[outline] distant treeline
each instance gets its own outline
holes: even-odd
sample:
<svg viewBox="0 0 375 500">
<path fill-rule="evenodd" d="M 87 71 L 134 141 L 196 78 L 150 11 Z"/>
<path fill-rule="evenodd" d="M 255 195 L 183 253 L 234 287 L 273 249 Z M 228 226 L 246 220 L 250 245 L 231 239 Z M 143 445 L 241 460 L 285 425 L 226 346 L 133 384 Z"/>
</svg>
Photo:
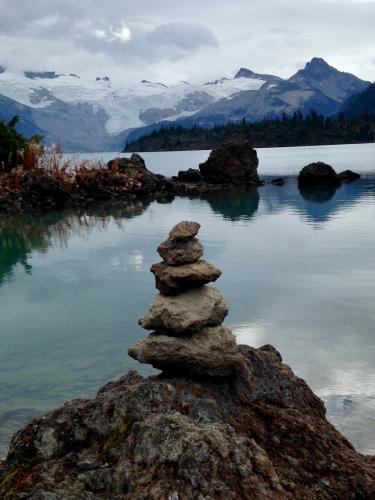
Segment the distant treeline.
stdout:
<svg viewBox="0 0 375 500">
<path fill-rule="evenodd" d="M 165 125 L 149 134 L 127 144 L 124 151 L 162 151 L 185 150 L 212 149 L 223 143 L 230 141 L 241 141 L 248 140 L 253 147 L 271 147 L 338 144 L 375 142 L 375 116 L 365 113 L 358 117 L 347 117 L 342 114 L 334 117 L 323 117 L 313 110 L 305 117 L 300 111 L 291 115 L 283 114 L 279 119 L 266 119 L 252 123 L 245 120 L 238 122 L 232 122 L 222 125 L 217 125 L 212 128 L 206 128 L 199 126 L 194 126 L 190 128 L 174 125 Z"/>
</svg>

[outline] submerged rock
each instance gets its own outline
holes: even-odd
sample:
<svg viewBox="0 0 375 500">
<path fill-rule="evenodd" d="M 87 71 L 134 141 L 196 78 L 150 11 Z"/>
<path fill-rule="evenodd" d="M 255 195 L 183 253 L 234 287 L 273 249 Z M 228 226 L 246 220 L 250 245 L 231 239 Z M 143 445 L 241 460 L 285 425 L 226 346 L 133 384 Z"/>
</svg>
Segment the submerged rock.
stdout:
<svg viewBox="0 0 375 500">
<path fill-rule="evenodd" d="M 218 289 L 208 286 L 204 286 L 199 288 L 194 288 L 175 296 L 165 296 L 158 294 L 150 309 L 139 321 L 140 326 L 148 330 L 171 331 L 177 334 L 182 334 L 190 332 L 195 332 L 207 326 L 216 326 L 222 323 L 228 312 L 228 308 L 222 295 Z"/>
<path fill-rule="evenodd" d="M 257 170 L 259 162 L 256 150 L 253 149 L 247 141 L 242 143 L 227 143 L 220 146 L 212 151 L 207 161 L 198 165 L 204 180 L 209 183 L 216 184 L 227 184 L 246 185 L 250 184 L 261 185 Z"/>
<path fill-rule="evenodd" d="M 280 186 L 280 187 L 284 185 L 286 181 L 284 178 L 280 177 L 278 178 L 276 178 L 271 181 L 271 184 L 276 186 Z"/>
<path fill-rule="evenodd" d="M 304 167 L 300 172 L 298 178 L 298 185 L 301 187 L 309 187 L 329 185 L 333 186 L 337 186 L 341 184 L 341 180 L 333 168 L 329 165 L 322 162 L 315 162 L 317 163 L 312 163 Z"/>
</svg>

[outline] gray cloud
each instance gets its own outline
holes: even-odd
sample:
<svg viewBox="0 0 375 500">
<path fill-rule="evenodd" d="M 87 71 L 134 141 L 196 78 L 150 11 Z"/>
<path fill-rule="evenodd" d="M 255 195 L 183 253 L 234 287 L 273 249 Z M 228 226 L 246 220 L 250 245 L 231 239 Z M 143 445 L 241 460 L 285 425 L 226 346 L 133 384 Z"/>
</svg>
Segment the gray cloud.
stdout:
<svg viewBox="0 0 375 500">
<path fill-rule="evenodd" d="M 239 66 L 246 66 L 258 72 L 272 72 L 284 77 L 292 74 L 311 57 L 319 56 L 340 69 L 353 72 L 364 78 L 375 80 L 373 57 L 375 50 L 375 40 L 373 36 L 373 21 L 375 17 L 375 0 L 261 0 L 250 2 L 246 0 L 190 0 L 188 4 L 171 0 L 140 0 L 136 2 L 128 0 L 64 0 L 12 0 L 0 0 L 0 63 L 18 68 L 51 69 L 64 72 L 78 72 L 89 77 L 99 73 L 112 75 L 121 80 L 150 79 L 173 81 L 184 79 L 201 80 L 232 75 Z"/>
</svg>

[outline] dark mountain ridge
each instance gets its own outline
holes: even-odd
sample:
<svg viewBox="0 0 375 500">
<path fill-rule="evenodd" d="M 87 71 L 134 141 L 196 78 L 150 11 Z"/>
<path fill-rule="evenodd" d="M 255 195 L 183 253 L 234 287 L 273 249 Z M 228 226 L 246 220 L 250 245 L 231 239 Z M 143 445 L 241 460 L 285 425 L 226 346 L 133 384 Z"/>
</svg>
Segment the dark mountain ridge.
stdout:
<svg viewBox="0 0 375 500">
<path fill-rule="evenodd" d="M 371 115 L 375 115 L 375 82 L 367 88 L 367 89 L 360 93 L 356 95 L 350 97 L 344 104 L 342 108 L 342 113 L 345 115 L 350 117 L 359 116 L 366 113 Z"/>
</svg>

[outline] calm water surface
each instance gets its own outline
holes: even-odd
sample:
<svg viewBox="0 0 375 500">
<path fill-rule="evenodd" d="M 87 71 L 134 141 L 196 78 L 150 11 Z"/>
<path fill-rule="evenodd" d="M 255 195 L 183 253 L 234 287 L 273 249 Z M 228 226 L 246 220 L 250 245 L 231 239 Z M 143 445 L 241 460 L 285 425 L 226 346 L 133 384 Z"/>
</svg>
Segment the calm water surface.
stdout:
<svg viewBox="0 0 375 500">
<path fill-rule="evenodd" d="M 74 397 L 91 397 L 102 384 L 134 367 L 145 375 L 153 370 L 127 357 L 127 347 L 146 334 L 136 322 L 149 306 L 156 292 L 149 266 L 159 260 L 156 249 L 173 224 L 183 219 L 198 220 L 202 225 L 200 237 L 205 246 L 206 258 L 223 270 L 223 277 L 217 282 L 231 309 L 226 322 L 233 327 L 239 342 L 257 346 L 270 343 L 280 350 L 284 359 L 325 401 L 329 418 L 358 449 L 367 453 L 375 453 L 375 306 L 375 145 L 324 148 L 288 148 L 260 151 L 260 174 L 289 174 L 287 184 L 281 188 L 268 185 L 255 192 L 210 193 L 200 198 L 177 198 L 170 203 L 136 203 L 123 207 L 101 206 L 88 212 L 70 211 L 33 216 L 0 216 L 0 447 L 7 448 L 12 433 L 28 420 Z M 338 169 L 350 167 L 365 174 L 361 180 L 333 191 L 299 193 L 293 174 L 312 159 L 328 160 Z M 175 170 L 197 165 L 207 152 L 144 154 L 151 169 L 162 171 L 158 166 Z"/>
</svg>

